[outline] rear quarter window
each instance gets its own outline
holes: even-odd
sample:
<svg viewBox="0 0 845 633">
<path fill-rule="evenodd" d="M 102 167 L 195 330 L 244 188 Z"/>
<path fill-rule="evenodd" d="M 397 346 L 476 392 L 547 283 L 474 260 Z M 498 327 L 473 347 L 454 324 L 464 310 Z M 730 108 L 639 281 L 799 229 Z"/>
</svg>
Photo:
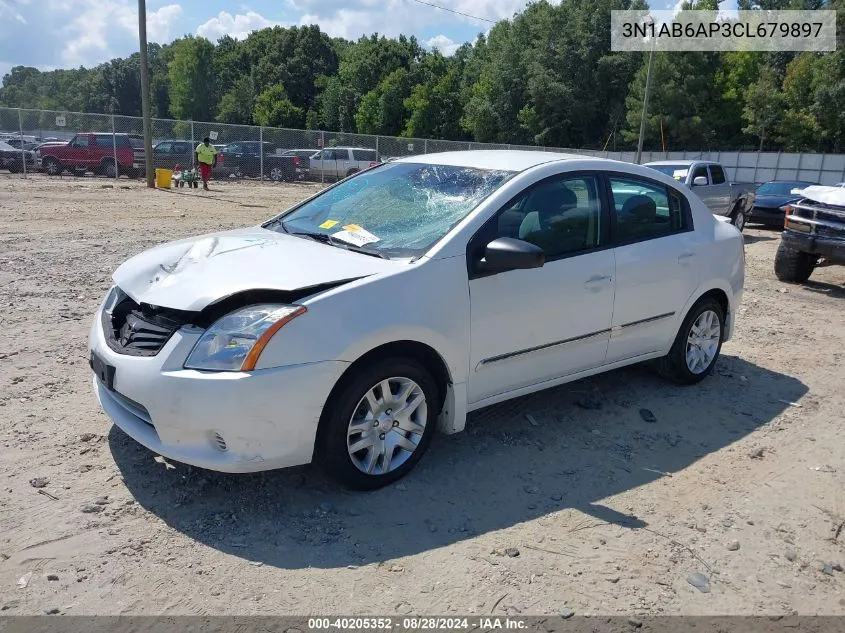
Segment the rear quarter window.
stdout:
<svg viewBox="0 0 845 633">
<path fill-rule="evenodd" d="M 373 162 L 377 160 L 377 153 L 373 150 L 353 150 L 353 159 L 356 161 L 371 161 Z"/>
</svg>

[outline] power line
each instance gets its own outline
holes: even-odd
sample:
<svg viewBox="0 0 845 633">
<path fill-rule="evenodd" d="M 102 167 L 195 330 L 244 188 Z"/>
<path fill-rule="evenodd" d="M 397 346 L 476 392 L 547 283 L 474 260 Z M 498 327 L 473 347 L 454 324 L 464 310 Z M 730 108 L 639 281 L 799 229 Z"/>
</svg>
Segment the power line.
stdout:
<svg viewBox="0 0 845 633">
<path fill-rule="evenodd" d="M 496 20 L 481 17 L 472 15 L 455 10 L 425 1 L 426 0 L 412 0 L 415 2 L 459 15 L 473 19 L 483 21 L 494 24 L 496 23 Z"/>
</svg>

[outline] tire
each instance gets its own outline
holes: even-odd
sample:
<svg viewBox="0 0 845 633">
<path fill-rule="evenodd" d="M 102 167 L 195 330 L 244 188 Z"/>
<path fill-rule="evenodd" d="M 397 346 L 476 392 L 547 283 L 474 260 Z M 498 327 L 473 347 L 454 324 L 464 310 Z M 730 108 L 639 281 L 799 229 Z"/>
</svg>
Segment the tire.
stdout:
<svg viewBox="0 0 845 633">
<path fill-rule="evenodd" d="M 60 164 L 56 158 L 52 157 L 47 157 L 43 159 L 42 166 L 45 173 L 52 176 L 56 176 L 61 174 L 63 170 Z"/>
<path fill-rule="evenodd" d="M 16 162 L 12 162 L 8 164 L 7 168 L 10 173 L 13 174 L 19 173 L 21 170 L 21 164 Z"/>
<path fill-rule="evenodd" d="M 87 171 L 86 169 L 73 169 L 73 175 L 76 177 L 83 177 L 86 175 Z"/>
<path fill-rule="evenodd" d="M 774 266 L 775 275 L 781 281 L 795 283 L 803 283 L 807 281 L 811 275 L 819 258 L 815 256 L 798 250 L 781 240 L 775 257 Z"/>
<path fill-rule="evenodd" d="M 346 177 L 349 177 L 359 172 L 359 169 L 355 168 L 351 168 L 353 169 L 348 170 L 346 174 Z"/>
<path fill-rule="evenodd" d="M 115 178 L 115 163 L 113 159 L 105 159 L 100 163 L 99 170 L 101 174 L 110 178 Z"/>
<path fill-rule="evenodd" d="M 283 168 L 279 166 L 275 166 L 270 169 L 269 176 L 272 181 L 277 182 L 281 182 L 285 180 L 285 176 Z"/>
<path fill-rule="evenodd" d="M 343 486 L 358 490 L 375 490 L 398 480 L 410 471 L 426 451 L 434 434 L 441 401 L 437 386 L 430 374 L 418 361 L 408 358 L 392 358 L 375 362 L 336 387 L 325 405 L 319 428 L 316 456 L 317 460 L 330 476 Z M 404 417 L 392 417 L 397 409 L 415 402 L 417 406 Z M 393 400 L 384 405 L 383 384 L 387 380 Z M 389 466 L 385 464 L 385 447 L 390 451 Z M 405 390 L 409 390 L 409 395 L 402 397 Z M 399 447 L 399 440 L 408 448 Z M 362 447 L 353 453 L 356 444 Z"/>
<path fill-rule="evenodd" d="M 747 216 L 745 211 L 742 205 L 737 205 L 732 214 L 731 215 L 731 223 L 742 233 L 747 222 Z"/>
<path fill-rule="evenodd" d="M 714 298 L 704 297 L 693 305 L 682 323 L 669 354 L 658 361 L 658 369 L 665 378 L 681 384 L 694 384 L 699 382 L 712 372 L 720 354 L 725 326 L 725 316 L 721 305 Z M 703 334 L 697 337 L 693 327 Z"/>
</svg>

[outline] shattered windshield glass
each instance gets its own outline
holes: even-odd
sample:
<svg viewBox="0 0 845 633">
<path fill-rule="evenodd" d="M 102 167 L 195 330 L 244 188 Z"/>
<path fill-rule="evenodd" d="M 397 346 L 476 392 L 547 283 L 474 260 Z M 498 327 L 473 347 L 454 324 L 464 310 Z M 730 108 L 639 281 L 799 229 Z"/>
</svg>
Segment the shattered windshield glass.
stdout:
<svg viewBox="0 0 845 633">
<path fill-rule="evenodd" d="M 510 178 L 514 172 L 439 165 L 407 163 L 389 163 L 346 180 L 287 214 L 265 225 L 268 229 L 315 238 L 336 245 L 345 245 L 391 257 L 412 257 L 422 254 L 472 211 L 477 205 Z"/>
</svg>

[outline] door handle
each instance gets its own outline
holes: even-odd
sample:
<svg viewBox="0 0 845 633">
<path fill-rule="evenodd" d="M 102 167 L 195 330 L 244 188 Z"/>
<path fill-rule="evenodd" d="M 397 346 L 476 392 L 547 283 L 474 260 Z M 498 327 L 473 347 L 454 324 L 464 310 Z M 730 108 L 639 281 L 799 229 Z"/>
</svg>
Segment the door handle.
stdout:
<svg viewBox="0 0 845 633">
<path fill-rule="evenodd" d="M 612 276 L 608 275 L 598 275 L 590 278 L 584 283 L 585 288 L 589 288 L 592 289 L 604 284 L 612 282 Z"/>
<path fill-rule="evenodd" d="M 695 256 L 695 252 L 686 252 L 682 254 L 678 257 L 679 264 L 687 266 L 690 265 L 691 261 Z"/>
</svg>

